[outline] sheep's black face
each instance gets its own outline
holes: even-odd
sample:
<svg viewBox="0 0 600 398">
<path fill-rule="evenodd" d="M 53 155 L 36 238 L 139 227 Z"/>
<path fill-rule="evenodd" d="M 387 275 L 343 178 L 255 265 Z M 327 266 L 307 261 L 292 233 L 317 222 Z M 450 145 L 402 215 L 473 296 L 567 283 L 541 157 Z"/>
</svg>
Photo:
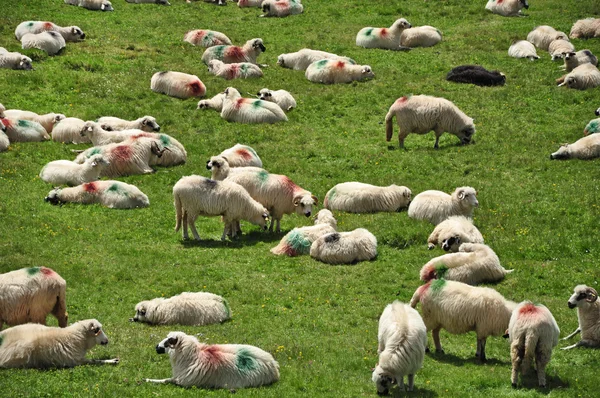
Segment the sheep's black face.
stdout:
<svg viewBox="0 0 600 398">
<path fill-rule="evenodd" d="M 571 309 L 575 308 L 577 305 L 570 302 L 568 302 L 568 307 Z"/>
<path fill-rule="evenodd" d="M 51 203 L 53 205 L 57 205 L 61 204 L 61 202 L 56 192 L 51 192 L 44 200 L 47 202 Z"/>
<path fill-rule="evenodd" d="M 600 116 L 600 108 L 598 108 L 595 112 L 596 117 L 597 116 Z"/>
<path fill-rule="evenodd" d="M 453 247 L 458 247 L 460 244 L 460 237 L 456 236 L 455 237 L 451 237 L 447 239 L 442 242 L 442 248 L 444 251 L 448 251 L 452 250 Z"/>
<path fill-rule="evenodd" d="M 166 352 L 165 347 L 163 347 L 159 345 L 157 345 L 156 348 L 156 352 L 159 354 L 164 354 Z"/>
<path fill-rule="evenodd" d="M 520 0 L 520 2 L 526 10 L 527 9 L 529 8 L 529 4 L 528 4 L 527 0 Z"/>
<path fill-rule="evenodd" d="M 390 387 L 391 387 L 393 381 L 391 377 L 387 376 L 381 376 L 377 382 L 377 394 L 381 396 L 388 395 Z"/>
<path fill-rule="evenodd" d="M 266 4 L 262 6 L 262 12 L 265 13 L 269 13 L 270 11 L 270 5 L 268 4 Z"/>
</svg>

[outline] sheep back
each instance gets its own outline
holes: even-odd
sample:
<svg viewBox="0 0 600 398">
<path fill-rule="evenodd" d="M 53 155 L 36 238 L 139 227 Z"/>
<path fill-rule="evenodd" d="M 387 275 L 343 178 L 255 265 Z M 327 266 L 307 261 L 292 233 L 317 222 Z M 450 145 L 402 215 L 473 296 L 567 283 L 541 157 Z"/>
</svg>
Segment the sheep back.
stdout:
<svg viewBox="0 0 600 398">
<path fill-rule="evenodd" d="M 324 201 L 324 207 L 330 210 L 336 210 L 356 213 L 395 212 L 407 207 L 411 199 L 411 191 L 407 187 L 394 185 L 382 187 L 356 182 L 339 183 L 329 190 L 326 195 Z"/>
<path fill-rule="evenodd" d="M 207 292 L 185 292 L 178 295 L 167 298 L 158 298 L 148 301 L 142 301 L 136 305 L 136 315 L 132 320 L 158 325 L 170 325 L 174 324 L 187 325 L 205 325 L 217 323 L 221 323 L 231 318 L 231 311 L 228 302 L 223 297 Z"/>
<path fill-rule="evenodd" d="M 206 88 L 202 81 L 197 76 L 180 72 L 166 71 L 154 73 L 151 82 L 151 89 L 156 92 L 165 94 L 176 98 L 185 99 L 193 97 L 203 97 L 206 93 Z"/>
<path fill-rule="evenodd" d="M 358 228 L 350 232 L 335 232 L 324 235 L 315 240 L 312 244 L 310 250 L 310 256 L 315 259 L 328 264 L 354 264 L 361 261 L 371 260 L 377 257 L 377 240 L 375 236 L 367 230 L 362 228 Z"/>
</svg>

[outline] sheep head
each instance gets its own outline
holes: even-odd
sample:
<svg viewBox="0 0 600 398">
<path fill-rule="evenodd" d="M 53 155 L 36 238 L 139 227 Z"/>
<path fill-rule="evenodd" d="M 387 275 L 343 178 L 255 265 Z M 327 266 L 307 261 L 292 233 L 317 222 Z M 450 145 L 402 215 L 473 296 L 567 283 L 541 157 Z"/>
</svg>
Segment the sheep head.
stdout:
<svg viewBox="0 0 600 398">
<path fill-rule="evenodd" d="M 526 0 L 520 0 L 520 4 L 526 9 L 530 8 L 529 7 L 528 1 Z"/>
<path fill-rule="evenodd" d="M 579 285 L 575 287 L 573 294 L 568 301 L 568 307 L 572 309 L 576 307 L 581 307 L 585 303 L 592 303 L 596 302 L 598 298 L 598 294 L 596 290 L 590 287 L 583 285 Z"/>
<path fill-rule="evenodd" d="M 49 192 L 48 197 L 47 195 L 44 199 L 45 201 L 50 203 L 53 205 L 62 205 L 63 202 L 60 200 L 59 196 L 58 196 L 61 190 L 60 188 L 54 188 L 53 190 Z"/>
<path fill-rule="evenodd" d="M 378 363 L 372 375 L 372 380 L 375 384 L 377 389 L 377 394 L 381 396 L 388 395 L 390 389 L 396 382 L 395 378 L 388 372 L 384 371 Z"/>
<path fill-rule="evenodd" d="M 443 250 L 446 251 L 457 252 L 459 247 L 462 244 L 460 236 L 457 235 L 443 240 L 441 245 Z"/>
<path fill-rule="evenodd" d="M 170 332 L 167 337 L 160 342 L 156 347 L 156 352 L 159 354 L 169 353 L 169 351 L 175 349 L 180 346 L 184 338 L 189 337 L 182 332 Z"/>
<path fill-rule="evenodd" d="M 258 38 L 256 39 L 252 39 L 252 49 L 260 53 L 261 52 L 265 52 L 266 50 L 266 48 L 263 43 L 262 39 Z"/>
<path fill-rule="evenodd" d="M 151 132 L 152 131 L 158 132 L 160 131 L 160 127 L 156 122 L 155 118 L 150 116 L 144 116 L 141 123 L 142 127 L 142 130 L 147 131 L 149 128 Z"/>
<path fill-rule="evenodd" d="M 18 69 L 25 70 L 33 70 L 31 57 L 30 58 L 26 56 L 22 56 L 20 61 Z"/>
<path fill-rule="evenodd" d="M 318 200 L 316 196 L 310 194 L 304 193 L 306 194 L 301 194 L 294 197 L 293 203 L 296 208 L 296 212 L 299 214 L 303 214 L 307 217 L 311 217 L 310 216 L 312 212 L 312 207 L 318 205 Z"/>
<path fill-rule="evenodd" d="M 469 207 L 471 208 L 480 206 L 476 197 L 477 193 L 475 189 L 471 187 L 461 187 L 456 189 L 453 195 L 459 200 L 462 207 Z"/>
</svg>

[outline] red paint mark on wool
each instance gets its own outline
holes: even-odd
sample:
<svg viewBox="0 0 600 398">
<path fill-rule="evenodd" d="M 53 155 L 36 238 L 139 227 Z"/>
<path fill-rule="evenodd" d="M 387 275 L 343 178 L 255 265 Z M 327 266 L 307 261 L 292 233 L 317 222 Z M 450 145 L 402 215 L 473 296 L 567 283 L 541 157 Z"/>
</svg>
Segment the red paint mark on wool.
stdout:
<svg viewBox="0 0 600 398">
<path fill-rule="evenodd" d="M 344 61 L 340 61 L 336 62 L 334 66 L 339 69 L 343 69 L 345 66 L 346 65 Z"/>
<path fill-rule="evenodd" d="M 402 97 L 397 99 L 396 102 L 397 104 L 401 104 L 406 102 L 408 99 L 408 97 L 404 96 Z"/>
<path fill-rule="evenodd" d="M 380 32 L 381 37 L 386 37 L 388 34 L 388 30 L 386 28 L 382 28 Z"/>
<path fill-rule="evenodd" d="M 243 105 L 246 101 L 247 102 L 245 98 L 240 98 L 236 100 L 235 105 L 235 109 L 240 109 Z"/>
<path fill-rule="evenodd" d="M 498 4 L 500 4 L 504 1 L 502 0 L 497 0 L 496 3 Z"/>
<path fill-rule="evenodd" d="M 292 246 L 285 244 L 282 250 L 282 251 L 285 255 L 292 256 L 297 256 L 297 252 Z"/>
<path fill-rule="evenodd" d="M 526 304 L 520 308 L 519 313 L 519 314 L 524 315 L 535 315 L 539 312 L 539 308 L 537 307 L 533 304 L 529 303 L 530 304 Z"/>
<path fill-rule="evenodd" d="M 47 31 L 53 29 L 53 24 L 50 22 L 44 22 L 43 25 L 43 29 Z"/>
<path fill-rule="evenodd" d="M 190 89 L 194 96 L 201 96 L 205 94 L 205 87 L 201 81 L 197 80 L 198 81 L 193 82 L 188 85 Z"/>
<path fill-rule="evenodd" d="M 7 129 L 13 126 L 12 125 L 12 124 L 9 119 L 3 118 L 5 119 L 0 119 L 4 125 Z"/>
<path fill-rule="evenodd" d="M 233 79 L 237 77 L 238 75 L 239 70 L 239 66 L 237 65 L 230 65 L 227 70 L 227 79 Z"/>
<path fill-rule="evenodd" d="M 207 365 L 216 367 L 220 365 L 223 361 L 223 354 L 216 345 L 207 345 L 200 350 L 199 356 L 201 361 Z"/>
<path fill-rule="evenodd" d="M 45 267 L 41 267 L 40 272 L 47 277 L 53 276 L 55 273 L 52 269 Z"/>
<path fill-rule="evenodd" d="M 285 176 L 281 176 L 280 178 L 280 182 L 283 187 L 285 191 L 292 195 L 296 192 L 299 191 L 303 191 L 303 189 L 296 185 L 289 177 Z"/>
<path fill-rule="evenodd" d="M 433 281 L 430 281 L 423 285 L 417 289 L 417 293 L 420 299 L 426 292 L 429 288 L 432 282 Z"/>
<path fill-rule="evenodd" d="M 431 280 L 436 278 L 436 271 L 434 267 L 429 267 L 425 272 L 425 274 L 422 279 L 424 281 L 431 281 Z"/>
<path fill-rule="evenodd" d="M 205 35 L 207 33 L 203 30 L 198 30 L 196 33 L 196 38 L 199 39 L 203 38 Z"/>
<path fill-rule="evenodd" d="M 154 138 L 154 136 L 149 133 L 140 133 L 138 134 L 133 135 L 130 137 L 132 140 L 136 140 L 143 137 Z"/>
<path fill-rule="evenodd" d="M 249 160 L 252 159 L 252 155 L 248 150 L 244 149 L 239 149 L 235 151 L 237 152 L 236 153 L 245 160 Z"/>
<path fill-rule="evenodd" d="M 244 53 L 241 47 L 236 46 L 232 46 L 227 49 L 226 54 L 227 57 L 238 61 L 244 61 L 245 57 L 244 58 Z"/>
<path fill-rule="evenodd" d="M 96 182 L 88 182 L 90 183 L 83 184 L 83 189 L 85 192 L 92 193 L 96 193 L 98 190 L 98 186 Z"/>
<path fill-rule="evenodd" d="M 132 156 L 132 149 L 130 146 L 126 145 L 119 145 L 114 148 L 112 152 L 112 156 L 115 162 L 125 162 L 130 160 Z"/>
</svg>

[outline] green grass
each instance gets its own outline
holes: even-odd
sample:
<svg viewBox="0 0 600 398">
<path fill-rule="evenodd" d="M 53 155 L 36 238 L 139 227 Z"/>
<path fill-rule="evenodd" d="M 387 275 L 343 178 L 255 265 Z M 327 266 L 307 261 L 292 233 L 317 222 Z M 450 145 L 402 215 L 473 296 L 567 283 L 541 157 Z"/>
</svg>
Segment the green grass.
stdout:
<svg viewBox="0 0 600 398">
<path fill-rule="evenodd" d="M 365 215 L 336 214 L 340 231 L 366 227 L 378 237 L 378 259 L 352 266 L 327 266 L 308 257 L 282 258 L 268 252 L 284 234 L 267 234 L 244 222 L 244 236 L 233 242 L 220 242 L 222 226 L 218 217 L 197 220 L 201 243 L 185 242 L 173 230 L 175 219 L 171 187 L 184 175 L 207 174 L 205 160 L 238 142 L 254 147 L 270 172 L 287 175 L 322 199 L 329 188 L 338 183 L 355 180 L 380 185 L 407 185 L 414 195 L 430 188 L 448 192 L 463 184 L 477 188 L 480 205 L 474 220 L 505 266 L 516 271 L 494 287 L 509 299 L 541 302 L 551 309 L 565 335 L 577 327 L 577 315 L 565 305 L 576 283 L 598 287 L 599 221 L 598 161 L 549 161 L 549 156 L 561 143 L 577 141 L 600 102 L 599 90 L 578 91 L 555 87 L 554 80 L 563 73 L 544 51 L 537 63 L 507 57 L 511 40 L 524 38 L 534 26 L 548 24 L 567 33 L 576 19 L 599 15 L 600 1 L 533 0 L 527 18 L 505 18 L 487 13 L 484 1 L 304 0 L 305 14 L 282 19 L 256 18 L 260 10 L 173 0 L 171 7 L 126 4 L 124 0 L 113 0 L 114 13 L 94 12 L 63 4 L 61 0 L 4 0 L 0 20 L 0 46 L 16 52 L 20 47 L 12 32 L 23 20 L 51 20 L 62 26 L 77 25 L 88 34 L 84 43 L 69 43 L 63 54 L 51 58 L 36 50 L 20 50 L 35 60 L 33 73 L 0 69 L 1 102 L 8 108 L 61 113 L 86 120 L 111 115 L 133 119 L 148 114 L 156 117 L 164 132 L 184 143 L 190 157 L 184 166 L 158 169 L 156 175 L 121 178 L 146 192 L 152 205 L 144 210 L 118 211 L 95 206 L 52 206 L 42 200 L 52 187 L 42 182 L 37 173 L 50 160 L 75 158 L 70 149 L 86 147 L 51 142 L 14 144 L 0 156 L 0 273 L 29 266 L 50 266 L 68 281 L 67 300 L 70 321 L 97 317 L 112 343 L 89 352 L 91 358 L 121 357 L 118 366 L 83 366 L 68 370 L 0 370 L 0 396 L 231 396 L 227 390 L 204 391 L 143 383 L 141 379 L 170 377 L 169 358 L 155 354 L 154 347 L 171 330 L 181 330 L 210 343 L 254 344 L 272 353 L 281 365 L 281 381 L 269 387 L 237 391 L 238 396 L 293 397 L 352 397 L 376 395 L 370 372 L 377 362 L 377 321 L 385 305 L 397 299 L 407 302 L 420 284 L 417 276 L 421 266 L 441 251 L 427 252 L 426 240 L 433 226 L 409 219 L 405 213 Z M 416 396 L 595 396 L 600 352 L 591 350 L 556 351 L 547 369 L 550 389 L 538 390 L 534 376 L 529 376 L 520 390 L 511 390 L 509 346 L 502 338 L 489 338 L 487 348 L 488 364 L 475 361 L 475 334 L 456 336 L 441 332 L 446 355 L 428 355 L 416 379 Z M 165 69 L 197 74 L 206 85 L 209 98 L 231 84 L 244 93 L 266 88 L 290 90 L 299 103 L 285 124 L 248 126 L 224 122 L 215 111 L 196 111 L 196 99 L 183 101 L 154 93 L 148 88 L 152 74 Z M 456 137 L 446 134 L 435 152 L 433 134 L 407 136 L 405 150 L 398 150 L 396 132 L 391 143 L 384 141 L 384 115 L 395 99 L 406 94 L 427 94 L 448 98 L 476 121 L 475 145 L 458 147 Z M 204 327 L 152 327 L 128 322 L 138 301 L 203 289 L 228 299 L 234 316 L 230 322 Z M 200 60 L 202 50 L 181 41 L 187 30 L 206 28 L 225 32 L 236 44 L 260 36 L 268 49 L 258 62 L 269 64 L 263 79 L 228 82 L 209 74 Z M 276 66 L 276 55 L 305 47 L 343 54 L 372 67 L 377 78 L 367 82 L 330 86 L 309 83 L 302 73 Z M 354 45 L 356 31 L 365 26 L 388 26 L 401 15 L 415 25 L 433 25 L 443 32 L 445 41 L 432 48 L 401 52 L 361 49 Z M 449 83 L 443 78 L 452 67 L 472 62 L 507 74 L 505 87 L 485 88 Z M 295 215 L 282 218 L 282 230 L 309 224 L 310 220 Z M 600 40 L 574 40 L 575 47 L 600 54 Z"/>
</svg>

